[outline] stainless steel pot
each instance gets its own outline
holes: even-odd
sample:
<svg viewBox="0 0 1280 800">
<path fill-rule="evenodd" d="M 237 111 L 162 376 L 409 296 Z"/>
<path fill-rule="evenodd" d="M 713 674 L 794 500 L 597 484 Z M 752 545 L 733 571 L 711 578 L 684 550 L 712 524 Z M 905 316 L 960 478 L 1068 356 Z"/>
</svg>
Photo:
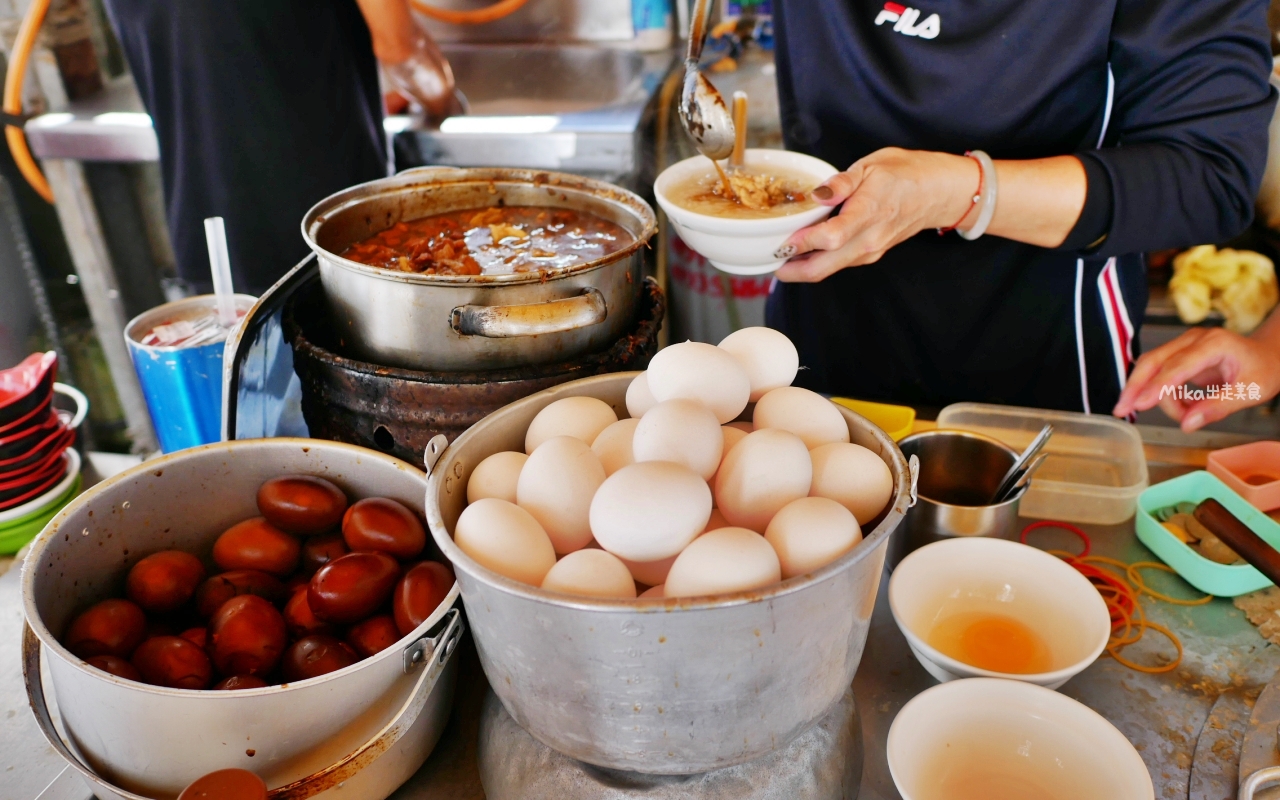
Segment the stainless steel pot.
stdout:
<svg viewBox="0 0 1280 800">
<path fill-rule="evenodd" d="M 254 771 L 272 787 L 290 787 L 281 797 L 312 797 L 353 775 L 382 752 L 396 749 L 400 755 L 385 767 L 406 778 L 425 760 L 449 716 L 455 670 L 436 670 L 441 654 L 447 658 L 462 629 L 452 608 L 458 586 L 423 625 L 383 652 L 334 673 L 285 685 L 230 692 L 167 689 L 124 680 L 92 668 L 64 648 L 58 639 L 74 615 L 90 603 L 119 593 L 127 570 L 141 558 L 160 549 L 179 548 L 207 556 L 216 537 L 233 523 L 256 515 L 256 489 L 266 478 L 295 473 L 322 475 L 357 497 L 386 496 L 419 508 L 426 476 L 404 462 L 363 448 L 319 440 L 281 438 L 227 442 L 189 449 L 146 462 L 91 489 L 60 512 L 33 543 L 23 569 L 23 603 L 27 623 L 37 639 L 70 748 L 78 756 L 72 766 L 124 791 L 151 797 L 172 797 L 195 778 L 216 769 L 238 767 Z M 416 697 L 427 722 L 410 736 L 403 712 Z M 39 680 L 39 660 L 33 660 L 33 641 L 28 645 L 28 681 Z M 423 663 L 431 663 L 433 685 L 421 685 Z M 407 736 L 415 744 L 410 753 L 392 746 Z M 31 696 L 39 719 L 44 690 Z M 431 630 L 448 617 L 452 622 L 438 635 Z M 336 781 L 329 767 L 340 766 Z"/>
<path fill-rule="evenodd" d="M 559 361 L 603 349 L 630 330 L 641 289 L 644 246 L 657 229 L 653 210 L 638 196 L 609 184 L 562 173 L 517 169 L 424 168 L 352 187 L 327 198 L 311 209 L 302 221 L 303 237 L 318 256 L 321 277 L 339 333 L 351 355 L 380 365 L 439 371 L 494 369 Z M 636 238 L 632 245 L 603 259 L 567 269 L 491 276 L 453 276 L 395 272 L 354 262 L 336 255 L 352 244 L 400 222 L 450 211 L 499 205 L 531 205 L 584 210 L 620 225 Z"/>
<path fill-rule="evenodd" d="M 653 774 L 693 774 L 735 765 L 782 748 L 826 714 L 850 687 L 865 645 L 888 542 L 910 504 L 912 482 L 907 462 L 890 437 L 860 416 L 840 407 L 854 442 L 870 448 L 884 460 L 895 478 L 891 505 L 854 550 L 820 570 L 763 589 L 709 598 L 658 599 L 638 601 L 578 599 L 551 593 L 505 578 L 478 565 L 454 544 L 451 532 L 466 503 L 466 482 L 477 463 L 497 451 L 523 449 L 525 431 L 537 412 L 557 399 L 572 396 L 597 396 L 625 417 L 625 390 L 637 372 L 585 378 L 547 390 L 502 408 L 463 433 L 443 454 L 443 436 L 428 447 L 427 519 L 438 546 L 454 564 L 482 665 L 492 687 L 511 716 L 537 739 L 565 755 L 597 766 Z"/>
<path fill-rule="evenodd" d="M 1018 456 L 1017 452 L 996 440 L 978 433 L 957 430 L 939 429 L 914 434 L 901 440 L 899 446 L 905 455 L 919 457 L 918 503 L 907 513 L 900 535 L 890 549 L 889 564 L 892 569 L 909 553 L 927 544 L 950 538 L 979 536 L 1016 540 L 1019 530 L 1018 519 L 1020 502 L 1026 488 L 1002 503 L 994 505 L 985 504 L 999 486 L 1001 480 Z"/>
</svg>

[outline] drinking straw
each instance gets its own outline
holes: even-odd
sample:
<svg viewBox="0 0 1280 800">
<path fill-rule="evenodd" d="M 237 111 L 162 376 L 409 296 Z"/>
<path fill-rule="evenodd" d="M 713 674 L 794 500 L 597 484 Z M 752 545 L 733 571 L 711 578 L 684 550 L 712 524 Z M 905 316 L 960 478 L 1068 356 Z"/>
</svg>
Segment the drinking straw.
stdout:
<svg viewBox="0 0 1280 800">
<path fill-rule="evenodd" d="M 225 328 L 233 327 L 237 321 L 237 313 L 223 217 L 214 216 L 204 220 L 208 248 L 219 322 Z"/>
</svg>

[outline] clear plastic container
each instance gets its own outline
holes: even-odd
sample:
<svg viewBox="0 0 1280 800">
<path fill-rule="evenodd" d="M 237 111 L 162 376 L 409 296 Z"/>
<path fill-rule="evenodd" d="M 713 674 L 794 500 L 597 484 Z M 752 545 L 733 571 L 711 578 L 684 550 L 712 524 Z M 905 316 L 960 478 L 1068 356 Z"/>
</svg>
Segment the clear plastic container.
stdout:
<svg viewBox="0 0 1280 800">
<path fill-rule="evenodd" d="M 1048 456 L 1033 478 L 1020 504 L 1020 516 L 1093 524 L 1119 524 L 1133 517 L 1138 496 L 1148 487 L 1148 471 L 1141 439 L 1133 425 L 1110 417 L 1070 412 L 965 402 L 946 406 L 937 417 L 937 427 L 966 430 L 986 434 L 1021 452 L 1046 423 L 1054 425 L 1054 433 L 1042 451 Z"/>
</svg>

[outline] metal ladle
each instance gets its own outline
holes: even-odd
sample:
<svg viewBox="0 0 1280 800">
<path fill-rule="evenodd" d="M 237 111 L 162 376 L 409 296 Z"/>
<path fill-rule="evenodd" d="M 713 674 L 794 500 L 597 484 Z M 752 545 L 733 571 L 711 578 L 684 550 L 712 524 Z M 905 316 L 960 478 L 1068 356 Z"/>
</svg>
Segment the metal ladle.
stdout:
<svg viewBox="0 0 1280 800">
<path fill-rule="evenodd" d="M 1054 430 L 1052 424 L 1046 424 L 1033 440 L 1029 446 L 1020 454 L 1004 476 L 992 497 L 991 504 L 996 504 L 1009 497 L 1012 487 L 1031 461 L 1045 445 Z"/>
<path fill-rule="evenodd" d="M 707 34 L 709 7 L 708 0 L 697 0 L 692 13 L 683 87 L 679 107 L 679 113 L 686 131 L 693 140 L 699 152 L 717 162 L 729 157 L 734 147 L 735 131 L 731 112 L 719 92 L 701 72 L 698 65 Z"/>
</svg>

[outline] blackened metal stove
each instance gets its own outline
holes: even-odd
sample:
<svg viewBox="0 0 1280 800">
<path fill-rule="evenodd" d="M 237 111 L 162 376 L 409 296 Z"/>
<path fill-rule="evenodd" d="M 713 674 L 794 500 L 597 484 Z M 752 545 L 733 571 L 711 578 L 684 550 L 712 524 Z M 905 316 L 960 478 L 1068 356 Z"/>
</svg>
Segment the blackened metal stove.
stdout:
<svg viewBox="0 0 1280 800">
<path fill-rule="evenodd" d="M 322 288 L 317 280 L 300 287 L 283 305 L 282 325 L 285 340 L 292 347 L 294 368 L 302 384 L 301 408 L 310 435 L 377 449 L 418 464 L 430 439 L 441 433 L 451 440 L 494 410 L 533 393 L 570 380 L 606 373 L 643 369 L 657 349 L 657 337 L 665 309 L 662 293 L 651 279 L 643 281 L 636 321 L 630 332 L 603 351 L 560 362 L 499 370 L 432 372 L 382 366 L 344 356 L 344 342 L 331 323 Z"/>
</svg>

